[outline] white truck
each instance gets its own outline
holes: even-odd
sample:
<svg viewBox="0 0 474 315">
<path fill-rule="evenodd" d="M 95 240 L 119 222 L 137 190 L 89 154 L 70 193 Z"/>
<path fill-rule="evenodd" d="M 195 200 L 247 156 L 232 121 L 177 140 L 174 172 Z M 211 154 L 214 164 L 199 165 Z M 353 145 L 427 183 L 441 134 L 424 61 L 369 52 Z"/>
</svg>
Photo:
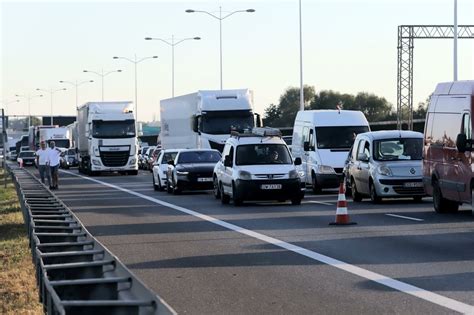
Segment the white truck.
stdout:
<svg viewBox="0 0 474 315">
<path fill-rule="evenodd" d="M 89 102 L 79 107 L 77 111 L 77 134 L 78 138 L 76 143 L 79 155 L 79 172 L 94 175 L 101 172 L 112 172 L 117 171 L 121 174 L 125 174 L 138 175 L 137 153 L 138 147 L 137 130 L 135 116 L 131 102 Z"/>
<path fill-rule="evenodd" d="M 252 92 L 248 89 L 238 89 L 236 90 L 201 90 L 195 93 L 184 95 L 160 101 L 161 127 L 160 139 L 163 149 L 182 149 L 207 148 L 216 149 L 222 152 L 226 140 L 230 137 L 231 131 L 238 131 L 251 130 L 255 125 L 255 115 L 257 119 L 257 125 L 260 126 L 260 116 L 253 113 L 253 101 Z"/>
</svg>

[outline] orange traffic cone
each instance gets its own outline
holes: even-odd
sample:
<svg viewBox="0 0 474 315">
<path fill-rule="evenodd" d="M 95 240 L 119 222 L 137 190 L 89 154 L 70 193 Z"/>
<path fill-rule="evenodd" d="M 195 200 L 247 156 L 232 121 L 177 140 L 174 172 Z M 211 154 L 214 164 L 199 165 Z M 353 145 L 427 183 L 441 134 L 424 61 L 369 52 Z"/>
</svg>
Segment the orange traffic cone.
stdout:
<svg viewBox="0 0 474 315">
<path fill-rule="evenodd" d="M 351 225 L 358 224 L 355 222 L 350 222 L 347 206 L 347 202 L 345 194 L 345 184 L 346 183 L 342 182 L 340 184 L 338 197 L 335 222 L 330 223 L 330 225 Z"/>
</svg>

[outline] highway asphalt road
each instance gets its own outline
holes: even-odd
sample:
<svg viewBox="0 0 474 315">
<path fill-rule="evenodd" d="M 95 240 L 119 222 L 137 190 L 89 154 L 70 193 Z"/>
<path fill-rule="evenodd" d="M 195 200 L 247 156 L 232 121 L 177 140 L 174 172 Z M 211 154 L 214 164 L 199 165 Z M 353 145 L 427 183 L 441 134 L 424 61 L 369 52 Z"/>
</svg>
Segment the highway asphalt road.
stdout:
<svg viewBox="0 0 474 315">
<path fill-rule="evenodd" d="M 187 193 L 177 196 L 153 190 L 149 171 L 140 171 L 138 176 L 109 175 L 89 178 L 78 174 L 76 170 L 60 172 L 60 189 L 53 192 L 71 208 L 90 231 L 152 289 L 180 314 L 419 314 L 474 313 L 474 218 L 466 207 L 457 214 L 436 214 L 432 209 L 431 199 L 427 198 L 420 204 L 409 200 L 390 200 L 376 206 L 366 200 L 361 203 L 349 203 L 349 213 L 357 225 L 340 227 L 327 225 L 334 220 L 337 196 L 336 191 L 314 196 L 309 190 L 302 206 L 274 203 L 247 204 L 241 207 L 223 206 L 209 192 Z"/>
</svg>

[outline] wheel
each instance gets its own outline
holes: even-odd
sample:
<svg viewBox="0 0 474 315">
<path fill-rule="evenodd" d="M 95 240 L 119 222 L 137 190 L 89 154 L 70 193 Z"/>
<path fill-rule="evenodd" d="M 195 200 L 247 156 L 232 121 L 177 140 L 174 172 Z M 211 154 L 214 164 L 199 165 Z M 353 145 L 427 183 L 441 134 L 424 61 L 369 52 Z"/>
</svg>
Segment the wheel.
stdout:
<svg viewBox="0 0 474 315">
<path fill-rule="evenodd" d="M 418 203 L 422 202 L 422 198 L 424 197 L 420 196 L 416 196 L 414 197 L 413 198 L 414 202 L 417 202 Z"/>
<path fill-rule="evenodd" d="M 294 198 L 296 199 L 292 199 L 291 202 L 292 205 L 300 205 L 302 200 L 299 198 Z"/>
<path fill-rule="evenodd" d="M 352 198 L 354 202 L 361 202 L 362 200 L 362 196 L 357 190 L 355 182 L 353 178 L 351 180 L 351 192 Z"/>
<path fill-rule="evenodd" d="M 213 192 L 215 199 L 220 199 L 221 197 L 221 193 L 219 188 L 219 184 L 216 176 L 215 175 L 213 182 Z"/>
<path fill-rule="evenodd" d="M 222 188 L 222 184 L 220 185 L 221 199 L 221 203 L 227 205 L 225 204 L 229 204 L 230 200 L 230 196 L 226 194 L 225 193 L 223 189 Z"/>
<path fill-rule="evenodd" d="M 242 199 L 239 195 L 239 193 L 238 191 L 235 187 L 235 185 L 233 185 L 232 193 L 232 197 L 234 205 L 235 206 L 237 207 L 242 205 L 243 204 L 243 200 Z"/>
<path fill-rule="evenodd" d="M 153 187 L 155 191 L 159 191 L 160 189 L 160 187 L 156 184 L 154 176 L 152 177 L 153 179 Z"/>
<path fill-rule="evenodd" d="M 369 183 L 370 195 L 371 201 L 375 204 L 377 204 L 381 202 L 381 199 L 377 194 L 375 186 L 371 180 Z"/>
<path fill-rule="evenodd" d="M 434 208 L 437 213 L 452 213 L 457 212 L 459 208 L 459 204 L 456 202 L 447 199 L 442 196 L 442 194 L 441 190 L 437 181 L 433 181 L 433 202 Z"/>
<path fill-rule="evenodd" d="M 315 194 L 318 194 L 322 192 L 322 191 L 321 187 L 318 186 L 315 174 L 313 172 L 312 177 L 312 189 Z"/>
</svg>

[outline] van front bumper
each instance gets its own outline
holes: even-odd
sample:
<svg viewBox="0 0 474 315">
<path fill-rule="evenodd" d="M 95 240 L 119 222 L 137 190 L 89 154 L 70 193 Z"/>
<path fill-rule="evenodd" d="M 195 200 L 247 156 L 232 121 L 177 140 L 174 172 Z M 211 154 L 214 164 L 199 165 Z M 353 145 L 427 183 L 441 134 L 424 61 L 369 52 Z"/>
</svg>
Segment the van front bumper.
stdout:
<svg viewBox="0 0 474 315">
<path fill-rule="evenodd" d="M 335 174 L 316 174 L 316 182 L 319 188 L 338 188 L 343 178 L 343 175 L 334 173 Z"/>
</svg>

